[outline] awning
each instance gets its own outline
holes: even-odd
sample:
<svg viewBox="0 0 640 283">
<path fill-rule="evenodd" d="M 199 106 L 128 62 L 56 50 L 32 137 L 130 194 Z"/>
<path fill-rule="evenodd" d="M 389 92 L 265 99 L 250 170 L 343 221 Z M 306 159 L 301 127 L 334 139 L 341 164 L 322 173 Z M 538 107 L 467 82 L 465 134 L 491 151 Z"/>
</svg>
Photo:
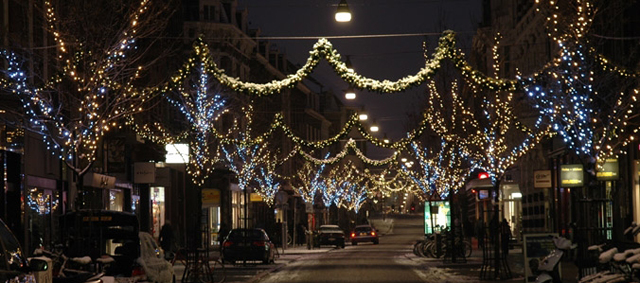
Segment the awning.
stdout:
<svg viewBox="0 0 640 283">
<path fill-rule="evenodd" d="M 483 179 L 476 179 L 469 181 L 465 187 L 466 191 L 468 191 L 475 188 L 493 188 L 493 185 L 490 178 L 487 178 Z"/>
</svg>

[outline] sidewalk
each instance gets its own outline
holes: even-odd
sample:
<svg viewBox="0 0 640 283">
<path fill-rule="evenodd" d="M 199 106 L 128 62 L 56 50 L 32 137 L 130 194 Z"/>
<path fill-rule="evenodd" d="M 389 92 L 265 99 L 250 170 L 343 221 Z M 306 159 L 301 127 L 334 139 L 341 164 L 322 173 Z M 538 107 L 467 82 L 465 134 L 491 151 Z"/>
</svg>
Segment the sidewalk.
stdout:
<svg viewBox="0 0 640 283">
<path fill-rule="evenodd" d="M 466 263 L 445 263 L 443 259 L 426 258 L 418 256 L 412 253 L 406 256 L 411 259 L 418 262 L 427 268 L 438 268 L 447 269 L 461 275 L 471 278 L 478 279 L 479 282 L 525 282 L 524 271 L 524 258 L 522 249 L 518 247 L 510 250 L 506 261 L 510 269 L 512 278 L 506 279 L 480 280 L 481 270 L 483 263 L 483 259 L 482 250 L 475 249 L 477 247 L 474 243 L 474 248 L 470 257 L 466 259 Z M 577 282 L 578 269 L 573 262 L 563 261 L 560 266 L 561 270 L 562 282 Z M 494 270 L 489 268 L 488 277 L 492 277 Z"/>
</svg>

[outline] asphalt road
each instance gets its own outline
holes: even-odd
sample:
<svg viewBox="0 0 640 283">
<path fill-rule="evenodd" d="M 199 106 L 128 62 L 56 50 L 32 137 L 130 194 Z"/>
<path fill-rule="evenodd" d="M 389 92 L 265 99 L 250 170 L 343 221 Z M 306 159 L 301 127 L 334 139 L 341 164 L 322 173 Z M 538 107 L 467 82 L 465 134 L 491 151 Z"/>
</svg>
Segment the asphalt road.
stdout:
<svg viewBox="0 0 640 283">
<path fill-rule="evenodd" d="M 332 249 L 323 253 L 308 254 L 299 258 L 272 272 L 257 281 L 261 283 L 282 282 L 300 283 L 305 282 L 426 282 L 420 265 L 408 259 L 407 254 L 412 254 L 412 246 L 414 242 L 422 237 L 423 226 L 421 216 L 417 215 L 395 217 L 393 228 L 380 238 L 380 244 L 362 243 L 356 246 L 347 245 L 345 249 Z"/>
</svg>

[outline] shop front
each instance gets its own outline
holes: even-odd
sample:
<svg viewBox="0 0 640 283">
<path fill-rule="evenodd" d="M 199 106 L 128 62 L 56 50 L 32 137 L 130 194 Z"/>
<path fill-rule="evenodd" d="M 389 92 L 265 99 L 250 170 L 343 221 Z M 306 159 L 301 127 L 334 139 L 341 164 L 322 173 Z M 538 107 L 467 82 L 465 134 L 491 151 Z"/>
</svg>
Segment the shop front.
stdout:
<svg viewBox="0 0 640 283">
<path fill-rule="evenodd" d="M 27 228 L 29 232 L 27 236 L 29 240 L 29 251 L 32 251 L 41 246 L 51 250 L 53 243 L 59 242 L 59 234 L 58 215 L 62 215 L 62 208 L 63 198 L 57 186 L 57 180 L 33 176 L 26 176 L 26 186 L 25 206 L 27 214 Z"/>
<path fill-rule="evenodd" d="M 212 246 L 219 245 L 219 233 L 222 227 L 221 206 L 221 190 L 219 189 L 207 188 L 202 190 L 202 215 L 205 220 L 205 226 L 203 230 L 203 239 L 207 245 Z"/>
</svg>

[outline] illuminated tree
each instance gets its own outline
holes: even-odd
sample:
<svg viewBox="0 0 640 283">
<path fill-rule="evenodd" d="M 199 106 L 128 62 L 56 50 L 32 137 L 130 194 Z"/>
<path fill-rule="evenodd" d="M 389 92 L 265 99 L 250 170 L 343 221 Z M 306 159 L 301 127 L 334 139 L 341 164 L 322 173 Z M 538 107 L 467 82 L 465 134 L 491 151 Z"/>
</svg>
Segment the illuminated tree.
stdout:
<svg viewBox="0 0 640 283">
<path fill-rule="evenodd" d="M 139 38 L 152 38 L 165 28 L 167 4 L 153 5 L 147 0 L 136 3 L 113 1 L 105 1 L 97 3 L 81 1 L 66 1 L 55 9 L 49 1 L 44 1 L 44 11 L 48 30 L 55 43 L 56 56 L 39 58 L 32 52 L 14 45 L 12 49 L 1 51 L 8 63 L 8 69 L 3 73 L 7 76 L 0 81 L 1 86 L 20 98 L 30 124 L 26 129 L 40 133 L 52 154 L 57 154 L 78 177 L 77 188 L 82 189 L 82 177 L 91 167 L 96 158 L 96 153 L 105 133 L 120 126 L 119 122 L 125 116 L 145 110 L 142 106 L 151 94 L 146 91 L 136 91 L 135 87 L 140 81 L 141 73 L 155 62 L 149 59 L 147 52 L 153 45 L 151 41 L 144 43 L 145 48 L 139 48 Z M 24 66 L 38 66 L 38 64 L 29 64 L 29 56 L 31 60 L 46 60 L 46 67 L 29 69 Z M 54 75 L 50 76 L 46 72 L 55 68 Z M 154 54 L 160 59 L 162 54 Z"/>
<path fill-rule="evenodd" d="M 145 113 L 135 116 L 129 116 L 129 122 L 140 135 L 148 139 L 163 145 L 185 142 L 189 144 L 189 162 L 187 166 L 187 171 L 195 185 L 202 185 L 220 160 L 218 147 L 221 139 L 231 134 L 222 135 L 215 127 L 219 120 L 230 108 L 219 87 L 210 82 L 210 75 L 203 67 L 207 62 L 188 62 L 169 83 L 159 91 L 172 108 L 176 109 L 179 114 L 183 115 L 183 119 L 188 123 L 186 130 L 173 126 L 171 122 L 160 121 Z M 210 57 L 197 57 L 207 61 Z"/>
<path fill-rule="evenodd" d="M 237 140 L 242 142 L 225 144 L 221 146 L 225 163 L 229 170 L 236 174 L 238 181 L 238 185 L 242 191 L 246 191 L 250 186 L 252 181 L 254 181 L 261 167 L 270 162 L 271 154 L 269 150 L 269 144 L 260 138 L 254 139 L 251 136 L 251 114 L 248 114 L 249 122 L 247 120 L 243 130 L 238 133 Z M 251 113 L 251 106 L 248 112 Z"/>
<path fill-rule="evenodd" d="M 314 163 L 307 161 L 296 173 L 296 177 L 295 179 L 299 194 L 301 195 L 305 203 L 316 204 L 315 199 L 317 194 L 325 191 L 326 184 L 323 175 L 322 175 L 326 167 L 326 164 L 314 165 Z M 329 156 L 328 152 L 325 158 Z"/>
<path fill-rule="evenodd" d="M 594 50 L 595 44 L 585 37 L 590 33 L 596 7 L 590 1 L 569 1 L 572 5 L 549 3 L 541 6 L 548 15 L 550 30 L 549 35 L 558 45 L 558 53 L 552 62 L 539 72 L 530 77 L 521 78 L 523 89 L 539 113 L 538 125 L 551 125 L 567 146 L 571 150 L 579 157 L 590 176 L 595 176 L 598 167 L 610 158 L 617 158 L 619 154 L 624 152 L 627 144 L 634 140 L 639 125 L 633 123 L 636 114 L 634 107 L 637 102 L 637 77 L 616 68 L 605 58 Z M 563 20 L 551 20 L 559 17 Z"/>
</svg>

